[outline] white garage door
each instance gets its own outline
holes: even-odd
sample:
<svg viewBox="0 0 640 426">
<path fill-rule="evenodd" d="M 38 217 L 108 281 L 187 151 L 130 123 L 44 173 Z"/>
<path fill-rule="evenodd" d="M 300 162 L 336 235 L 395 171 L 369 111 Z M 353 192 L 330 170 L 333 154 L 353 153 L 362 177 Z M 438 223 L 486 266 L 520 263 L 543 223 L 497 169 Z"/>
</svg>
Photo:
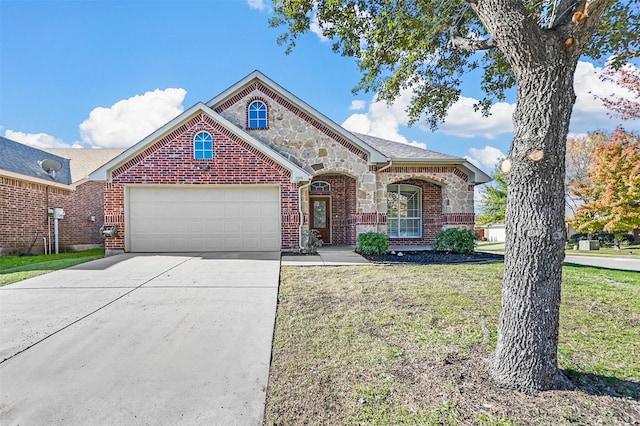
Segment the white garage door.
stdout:
<svg viewBox="0 0 640 426">
<path fill-rule="evenodd" d="M 185 252 L 208 251 L 266 251 L 279 250 L 281 245 L 280 209 L 279 188 L 275 187 L 233 185 L 235 186 L 197 187 L 188 186 L 136 187 L 128 188 L 127 237 L 127 250 L 134 252 Z"/>
</svg>

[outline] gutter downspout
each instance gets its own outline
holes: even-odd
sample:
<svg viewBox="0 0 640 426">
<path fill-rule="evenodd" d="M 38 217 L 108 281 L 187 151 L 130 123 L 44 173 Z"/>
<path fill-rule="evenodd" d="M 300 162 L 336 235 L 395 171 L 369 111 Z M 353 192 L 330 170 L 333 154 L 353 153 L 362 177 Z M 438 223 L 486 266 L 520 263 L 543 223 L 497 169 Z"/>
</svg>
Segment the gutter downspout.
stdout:
<svg viewBox="0 0 640 426">
<path fill-rule="evenodd" d="M 379 219 L 379 215 L 377 201 L 377 193 L 378 173 L 379 173 L 383 171 L 392 166 L 394 160 L 390 159 L 389 158 L 389 163 L 382 168 L 376 171 L 376 190 L 374 193 L 374 204 L 376 207 L 376 231 L 378 231 Z"/>
<path fill-rule="evenodd" d="M 299 213 L 300 217 L 299 234 L 299 249 L 303 250 L 302 234 L 302 230 L 304 223 L 304 214 L 302 210 L 302 190 L 305 188 L 310 186 L 312 180 L 308 180 L 310 181 L 306 184 L 299 187 Z"/>
</svg>

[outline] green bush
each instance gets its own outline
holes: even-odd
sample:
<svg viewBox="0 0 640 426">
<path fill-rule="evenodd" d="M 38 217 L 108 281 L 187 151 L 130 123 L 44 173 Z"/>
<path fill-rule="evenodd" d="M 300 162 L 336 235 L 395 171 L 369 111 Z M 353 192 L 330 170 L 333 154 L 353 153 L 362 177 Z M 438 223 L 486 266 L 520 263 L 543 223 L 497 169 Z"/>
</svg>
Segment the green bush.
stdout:
<svg viewBox="0 0 640 426">
<path fill-rule="evenodd" d="M 436 251 L 442 251 L 465 254 L 470 253 L 474 251 L 475 241 L 478 237 L 478 235 L 472 231 L 467 229 L 450 228 L 436 234 L 433 244 L 433 249 Z"/>
<path fill-rule="evenodd" d="M 386 253 L 388 249 L 389 243 L 387 235 L 381 233 L 373 232 L 368 232 L 359 235 L 357 240 L 357 244 L 356 251 L 363 254 L 372 255 L 378 255 Z"/>
</svg>

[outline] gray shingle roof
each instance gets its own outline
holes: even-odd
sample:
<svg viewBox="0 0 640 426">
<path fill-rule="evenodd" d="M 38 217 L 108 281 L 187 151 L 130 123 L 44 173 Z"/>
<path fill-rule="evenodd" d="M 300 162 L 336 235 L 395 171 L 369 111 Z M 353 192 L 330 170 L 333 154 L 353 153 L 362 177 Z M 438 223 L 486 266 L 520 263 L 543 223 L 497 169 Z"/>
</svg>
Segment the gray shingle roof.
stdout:
<svg viewBox="0 0 640 426">
<path fill-rule="evenodd" d="M 410 145 L 402 143 L 387 140 L 367 135 L 352 132 L 352 134 L 360 139 L 391 159 L 414 160 L 420 160 L 424 161 L 435 160 L 460 160 L 460 157 L 444 154 Z"/>
<path fill-rule="evenodd" d="M 124 149 L 101 149 L 55 148 L 45 148 L 44 151 L 66 158 L 70 159 L 70 165 L 72 182 L 77 182 L 83 179 L 88 178 L 89 174 L 108 162 L 126 150 Z"/>
<path fill-rule="evenodd" d="M 69 160 L 60 156 L 35 148 L 25 145 L 0 136 L 0 168 L 9 171 L 54 182 L 68 185 L 72 183 L 71 177 L 70 162 Z M 41 166 L 40 163 L 48 159 L 57 160 L 62 166 L 53 179 Z"/>
</svg>

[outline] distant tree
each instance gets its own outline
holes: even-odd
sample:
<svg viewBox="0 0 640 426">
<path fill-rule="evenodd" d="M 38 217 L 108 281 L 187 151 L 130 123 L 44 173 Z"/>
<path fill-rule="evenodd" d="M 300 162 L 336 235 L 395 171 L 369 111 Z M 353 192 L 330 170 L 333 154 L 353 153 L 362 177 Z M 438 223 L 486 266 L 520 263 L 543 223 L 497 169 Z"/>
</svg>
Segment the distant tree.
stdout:
<svg viewBox="0 0 640 426">
<path fill-rule="evenodd" d="M 640 69 L 632 64 L 628 64 L 617 70 L 612 68 L 611 66 L 607 66 L 600 78 L 603 81 L 607 81 L 615 83 L 631 92 L 632 98 L 621 97 L 613 94 L 607 97 L 599 97 L 603 102 L 605 106 L 613 112 L 613 115 L 625 120 L 640 118 Z"/>
<path fill-rule="evenodd" d="M 484 185 L 480 191 L 483 198 L 482 214 L 476 217 L 476 223 L 480 225 L 486 225 L 496 223 L 504 223 L 506 218 L 507 198 L 507 188 L 506 177 L 499 167 L 492 174 L 493 181 L 489 184 Z"/>
<path fill-rule="evenodd" d="M 585 204 L 577 207 L 576 216 L 571 222 L 579 231 L 591 233 L 602 230 L 618 234 L 640 228 L 640 136 L 618 127 L 606 142 L 596 145 L 593 151 L 586 179 L 573 185 L 574 193 L 585 200 Z M 620 237 L 616 235 L 615 246 L 619 248 Z"/>
<path fill-rule="evenodd" d="M 572 210 L 575 216 L 577 206 L 584 204 L 585 200 L 581 199 L 572 189 L 577 183 L 585 181 L 587 177 L 593 151 L 597 145 L 601 144 L 609 138 L 610 134 L 598 131 L 588 133 L 585 137 L 571 137 L 567 139 L 567 149 L 565 162 L 566 166 L 565 185 L 566 192 L 565 201 L 568 207 Z"/>
<path fill-rule="evenodd" d="M 506 89 L 517 87 L 517 104 L 513 115 L 514 133 L 508 157 L 503 164 L 508 186 L 507 236 L 501 312 L 496 349 L 490 368 L 491 377 L 499 385 L 527 390 L 543 390 L 565 385 L 567 378 L 559 371 L 557 354 L 561 281 L 566 239 L 564 189 L 565 148 L 572 110 L 575 102 L 574 73 L 582 54 L 597 59 L 613 55 L 612 66 L 617 70 L 640 50 L 640 11 L 626 0 L 274 0 L 274 15 L 270 22 L 273 27 L 285 27 L 278 41 L 290 51 L 304 34 L 313 29 L 329 39 L 335 53 L 356 58 L 362 75 L 357 89 L 376 92 L 378 99 L 393 101 L 403 90 L 411 89 L 412 100 L 407 110 L 411 123 L 424 119 L 433 129 L 445 118 L 450 108 L 460 98 L 462 81 L 476 69 L 482 74 L 478 86 L 486 94 L 475 106 L 487 115 L 493 102 L 505 99 Z"/>
</svg>

